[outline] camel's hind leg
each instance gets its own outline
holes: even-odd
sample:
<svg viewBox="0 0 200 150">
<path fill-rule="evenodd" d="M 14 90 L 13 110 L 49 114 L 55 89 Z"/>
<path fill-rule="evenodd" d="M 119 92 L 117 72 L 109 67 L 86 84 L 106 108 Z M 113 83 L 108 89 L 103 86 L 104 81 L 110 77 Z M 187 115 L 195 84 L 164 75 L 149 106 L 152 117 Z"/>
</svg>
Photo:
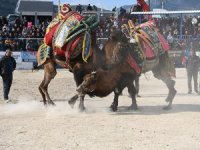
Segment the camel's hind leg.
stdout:
<svg viewBox="0 0 200 150">
<path fill-rule="evenodd" d="M 57 74 L 56 69 L 56 64 L 51 60 L 47 60 L 49 61 L 45 63 L 44 66 L 44 78 L 42 82 L 39 87 L 39 90 L 42 96 L 44 104 L 46 104 L 46 99 L 48 103 L 48 104 L 55 105 L 53 101 L 50 98 L 48 91 L 48 86 L 51 81 L 56 75 Z"/>
<path fill-rule="evenodd" d="M 169 102 L 167 106 L 162 109 L 168 110 L 171 109 L 173 100 L 177 92 L 175 88 L 174 89 L 175 83 L 176 82 L 169 77 L 164 77 L 160 79 L 165 83 L 169 90 L 167 98 L 165 99 L 167 103 L 168 102 Z"/>
<path fill-rule="evenodd" d="M 131 83 L 130 81 L 127 85 L 128 91 L 132 99 L 132 103 L 130 107 L 128 108 L 131 110 L 137 110 L 138 108 L 136 99 L 136 95 L 137 91 L 133 83 L 133 80 Z"/>
<path fill-rule="evenodd" d="M 173 100 L 177 92 L 175 88 L 175 81 L 171 79 L 171 77 L 167 75 L 167 73 L 163 71 L 163 72 L 158 74 L 158 72 L 153 72 L 155 77 L 163 81 L 166 85 L 169 91 L 168 94 L 167 98 L 165 100 L 167 103 L 168 101 L 168 105 L 163 108 L 163 109 L 167 110 L 171 109 Z"/>
<path fill-rule="evenodd" d="M 165 55 L 160 56 L 159 61 L 160 59 L 159 65 L 152 70 L 154 74 L 155 77 L 162 80 L 166 85 L 169 90 L 168 95 L 166 99 L 166 102 L 169 102 L 167 106 L 163 108 L 166 110 L 167 110 L 171 109 L 173 100 L 177 92 L 175 88 L 175 81 L 171 79 L 173 78 L 170 76 L 175 76 L 176 71 L 174 66 L 168 55 L 168 53 L 163 54 Z"/>
</svg>

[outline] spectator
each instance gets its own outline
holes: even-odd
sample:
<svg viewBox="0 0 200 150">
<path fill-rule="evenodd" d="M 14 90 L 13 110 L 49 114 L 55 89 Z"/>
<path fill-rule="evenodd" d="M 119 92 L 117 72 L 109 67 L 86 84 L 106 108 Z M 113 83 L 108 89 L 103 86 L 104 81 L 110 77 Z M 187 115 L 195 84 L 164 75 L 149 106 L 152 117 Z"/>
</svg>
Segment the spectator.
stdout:
<svg viewBox="0 0 200 150">
<path fill-rule="evenodd" d="M 95 6 L 97 5 L 93 5 L 93 10 L 96 11 L 99 9 Z"/>
<path fill-rule="evenodd" d="M 112 12 L 116 12 L 116 5 L 112 10 Z"/>
<path fill-rule="evenodd" d="M 171 33 L 170 31 L 167 37 L 167 40 L 170 45 L 171 48 L 173 45 L 174 39 Z"/>
<path fill-rule="evenodd" d="M 88 3 L 87 10 L 88 11 L 92 11 L 93 9 L 91 5 L 89 4 Z"/>
<path fill-rule="evenodd" d="M 0 33 L 0 51 L 3 51 L 4 49 L 4 42 L 2 38 L 2 33 Z"/>
<path fill-rule="evenodd" d="M 126 10 L 124 8 L 120 7 L 120 16 L 124 16 L 126 14 Z"/>
<path fill-rule="evenodd" d="M 187 61 L 186 62 L 187 75 L 188 81 L 188 94 L 191 94 L 192 92 L 192 85 L 191 83 L 193 77 L 194 87 L 194 91 L 197 93 L 199 93 L 198 88 L 198 82 L 197 84 L 198 76 L 198 72 L 200 63 L 200 59 L 196 54 L 194 50 L 192 49 L 190 52 L 190 56 L 189 56 Z"/>
<path fill-rule="evenodd" d="M 5 55 L 0 61 L 0 73 L 2 77 L 3 81 L 3 86 L 4 100 L 7 102 L 9 102 L 9 97 L 8 97 L 11 85 L 12 85 L 13 75 L 13 71 L 15 70 L 16 66 L 16 62 L 14 58 L 12 57 L 12 53 L 10 49 L 7 49 Z"/>
<path fill-rule="evenodd" d="M 81 14 L 83 10 L 82 4 L 81 6 L 80 4 L 76 7 L 76 11 L 77 11 Z"/>
</svg>

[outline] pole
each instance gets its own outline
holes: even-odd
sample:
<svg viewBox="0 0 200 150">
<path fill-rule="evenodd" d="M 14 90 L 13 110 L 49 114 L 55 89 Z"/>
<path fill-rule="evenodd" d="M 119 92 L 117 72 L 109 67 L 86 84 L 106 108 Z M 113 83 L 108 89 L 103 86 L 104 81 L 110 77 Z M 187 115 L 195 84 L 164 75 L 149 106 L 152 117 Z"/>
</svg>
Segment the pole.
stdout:
<svg viewBox="0 0 200 150">
<path fill-rule="evenodd" d="M 182 41 L 183 35 L 183 14 L 181 12 L 180 21 L 180 38 Z"/>
<path fill-rule="evenodd" d="M 38 22 L 37 17 L 37 12 L 35 12 L 35 18 L 34 23 L 37 28 L 38 25 L 38 23 L 37 20 Z"/>
<path fill-rule="evenodd" d="M 163 0 L 161 0 L 162 10 L 164 8 L 164 4 Z"/>
<path fill-rule="evenodd" d="M 149 10 L 147 11 L 151 11 L 151 2 L 152 1 L 148 0 Z"/>
<path fill-rule="evenodd" d="M 60 0 L 58 0 L 58 15 L 60 12 Z"/>
</svg>

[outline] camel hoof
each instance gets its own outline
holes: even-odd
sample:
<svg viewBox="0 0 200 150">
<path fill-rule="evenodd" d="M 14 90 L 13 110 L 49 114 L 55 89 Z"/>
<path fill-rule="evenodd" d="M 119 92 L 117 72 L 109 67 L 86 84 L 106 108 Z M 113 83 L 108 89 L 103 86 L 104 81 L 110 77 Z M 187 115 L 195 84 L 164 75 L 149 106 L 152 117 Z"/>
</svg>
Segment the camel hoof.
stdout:
<svg viewBox="0 0 200 150">
<path fill-rule="evenodd" d="M 113 105 L 110 106 L 110 107 L 113 112 L 116 112 L 117 110 L 117 106 Z"/>
<path fill-rule="evenodd" d="M 172 108 L 171 104 L 169 107 L 169 105 L 164 107 L 163 106 L 163 110 L 171 110 Z"/>
<path fill-rule="evenodd" d="M 48 104 L 52 106 L 56 106 L 56 105 L 53 101 L 49 101 Z"/>
<path fill-rule="evenodd" d="M 132 105 L 128 107 L 128 110 L 138 110 L 138 108 L 137 103 L 136 105 Z"/>
<path fill-rule="evenodd" d="M 74 108 L 74 106 L 76 102 L 77 101 L 70 101 L 72 100 L 68 101 L 68 104 L 72 107 L 70 108 Z"/>
<path fill-rule="evenodd" d="M 113 102 L 110 107 L 113 112 L 116 112 L 117 110 L 118 105 L 115 105 Z"/>
<path fill-rule="evenodd" d="M 83 112 L 87 109 L 85 107 L 79 107 L 79 112 Z"/>
<path fill-rule="evenodd" d="M 177 92 L 175 89 L 172 91 L 171 92 L 167 97 L 165 100 L 167 102 L 172 102 Z"/>
<path fill-rule="evenodd" d="M 74 108 L 74 106 L 76 102 L 77 98 L 78 100 L 78 95 L 76 95 L 72 97 L 68 102 L 68 104 L 72 107 L 70 108 Z"/>
<path fill-rule="evenodd" d="M 73 110 L 74 107 L 74 102 L 73 104 L 68 101 L 68 103 Z"/>
</svg>

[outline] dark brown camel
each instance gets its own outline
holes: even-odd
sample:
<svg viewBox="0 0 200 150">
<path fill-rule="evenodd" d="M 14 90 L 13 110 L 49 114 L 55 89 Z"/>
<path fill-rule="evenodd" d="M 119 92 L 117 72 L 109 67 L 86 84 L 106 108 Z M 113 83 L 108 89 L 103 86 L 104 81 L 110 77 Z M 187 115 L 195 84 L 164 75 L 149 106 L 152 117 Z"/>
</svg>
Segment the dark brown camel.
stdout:
<svg viewBox="0 0 200 150">
<path fill-rule="evenodd" d="M 136 110 L 137 109 L 136 98 L 135 99 L 136 91 L 136 90 L 133 84 L 133 82 L 137 74 L 134 70 L 130 68 L 130 67 L 125 60 L 128 53 L 126 52 L 129 52 L 123 49 L 125 48 L 129 48 L 128 40 L 123 40 L 126 39 L 125 35 L 121 32 L 115 32 L 115 34 L 111 34 L 111 35 L 107 43 L 110 43 L 104 47 L 109 49 L 109 51 L 103 51 L 105 52 L 105 56 L 103 56 L 107 59 L 106 64 L 104 70 L 100 69 L 98 69 L 95 73 L 89 74 L 85 76 L 82 83 L 77 89 L 79 93 L 80 97 L 80 109 L 83 110 L 85 109 L 84 102 L 84 98 L 86 93 L 90 96 L 97 96 L 102 97 L 106 96 L 112 92 L 113 92 L 115 93 L 114 100 L 116 102 L 111 105 L 112 110 L 115 111 L 117 110 L 118 102 L 118 98 L 124 88 L 127 87 L 129 92 L 132 99 L 132 103 L 130 107 L 128 108 Z M 109 58 L 109 54 L 111 54 L 113 58 Z M 76 100 L 74 98 L 73 100 L 73 104 L 74 104 Z M 117 65 L 116 62 L 121 62 Z M 110 60 L 112 63 L 108 63 Z"/>
<path fill-rule="evenodd" d="M 133 45 L 129 44 L 127 46 L 127 41 L 122 41 L 123 36 L 120 31 L 111 33 L 111 37 L 105 45 L 106 62 L 106 66 L 112 69 L 109 71 L 97 70 L 97 72 L 85 76 L 83 82 L 79 88 L 77 89 L 81 96 L 81 99 L 84 99 L 85 94 L 92 96 L 94 95 L 102 97 L 107 95 L 113 91 L 114 91 L 115 95 L 114 100 L 111 106 L 112 110 L 115 111 L 117 110 L 118 102 L 118 98 L 123 89 L 127 86 L 131 97 L 132 97 L 132 104 L 130 108 L 137 109 L 137 105 L 135 97 L 136 91 L 133 85 L 133 81 L 136 75 L 136 74 L 132 69 L 128 68 L 128 64 L 122 67 L 114 67 L 124 62 L 124 59 L 127 55 L 127 51 L 130 51 L 132 46 L 137 48 L 137 45 Z M 176 95 L 176 91 L 174 87 L 175 83 L 171 78 L 171 77 L 166 69 L 166 63 L 170 62 L 167 51 L 160 56 L 157 56 L 157 61 L 152 61 L 152 63 L 148 63 L 146 60 L 143 67 L 144 72 L 151 70 L 156 78 L 161 79 L 167 86 L 169 90 L 168 97 L 167 95 L 166 101 L 169 104 L 163 109 L 170 109 L 175 95 Z M 126 68 L 125 73 L 122 69 Z M 84 108 L 84 104 L 83 105 Z"/>
<path fill-rule="evenodd" d="M 142 68 L 142 72 L 144 73 L 148 71 L 152 71 L 155 77 L 164 82 L 169 90 L 167 98 L 165 99 L 168 104 L 164 109 L 169 110 L 167 109 L 171 109 L 172 103 L 173 100 L 177 92 L 175 88 L 174 89 L 175 83 L 174 79 L 173 81 L 171 77 L 175 76 L 175 69 L 173 64 L 170 59 L 167 51 L 166 50 L 163 54 L 163 50 L 161 53 L 161 49 L 158 49 L 158 51 L 155 58 L 151 60 L 144 59 L 143 67 Z M 127 50 L 134 53 L 135 50 L 136 52 L 139 48 L 138 42 L 133 44 L 130 42 L 128 47 L 127 45 L 123 47 L 123 44 L 121 44 L 123 48 L 119 49 L 120 48 L 113 48 L 118 46 L 116 45 L 112 48 L 110 46 L 113 40 L 112 38 L 105 44 L 105 48 L 104 49 L 107 57 L 106 64 L 107 66 L 111 65 L 116 64 L 116 61 L 113 62 L 113 60 L 119 59 L 118 64 L 121 60 L 120 61 L 119 56 L 124 57 L 123 51 L 126 49 L 127 52 Z M 111 35 L 115 37 L 120 37 L 118 32 L 113 32 Z M 114 99 L 113 104 L 112 103 L 111 107 L 118 104 L 118 99 Z M 120 41 L 120 39 L 115 38 L 115 40 Z M 125 41 L 121 41 L 126 43 L 128 43 Z M 117 55 L 120 54 L 122 55 Z"/>
<path fill-rule="evenodd" d="M 117 100 L 119 95 L 123 88 L 128 87 L 128 90 L 131 95 L 132 101 L 131 109 L 137 109 L 136 98 L 135 99 L 136 90 L 132 83 L 133 83 L 133 79 L 134 79 L 136 75 L 134 72 L 131 75 L 130 73 L 130 69 L 127 63 L 124 63 L 114 67 L 110 70 L 108 71 L 100 69 L 99 69 L 96 71 L 91 73 L 84 76 L 84 79 L 82 83 L 77 89 L 77 90 L 79 93 L 81 99 L 84 99 L 85 94 L 87 94 L 92 97 L 93 96 L 105 97 L 106 96 L 113 92 L 115 93 L 115 97 L 113 98 Z M 116 111 L 117 109 L 117 104 L 113 104 L 111 107 L 113 111 Z M 84 110 L 85 107 L 84 106 L 83 100 L 81 104 Z"/>
</svg>

